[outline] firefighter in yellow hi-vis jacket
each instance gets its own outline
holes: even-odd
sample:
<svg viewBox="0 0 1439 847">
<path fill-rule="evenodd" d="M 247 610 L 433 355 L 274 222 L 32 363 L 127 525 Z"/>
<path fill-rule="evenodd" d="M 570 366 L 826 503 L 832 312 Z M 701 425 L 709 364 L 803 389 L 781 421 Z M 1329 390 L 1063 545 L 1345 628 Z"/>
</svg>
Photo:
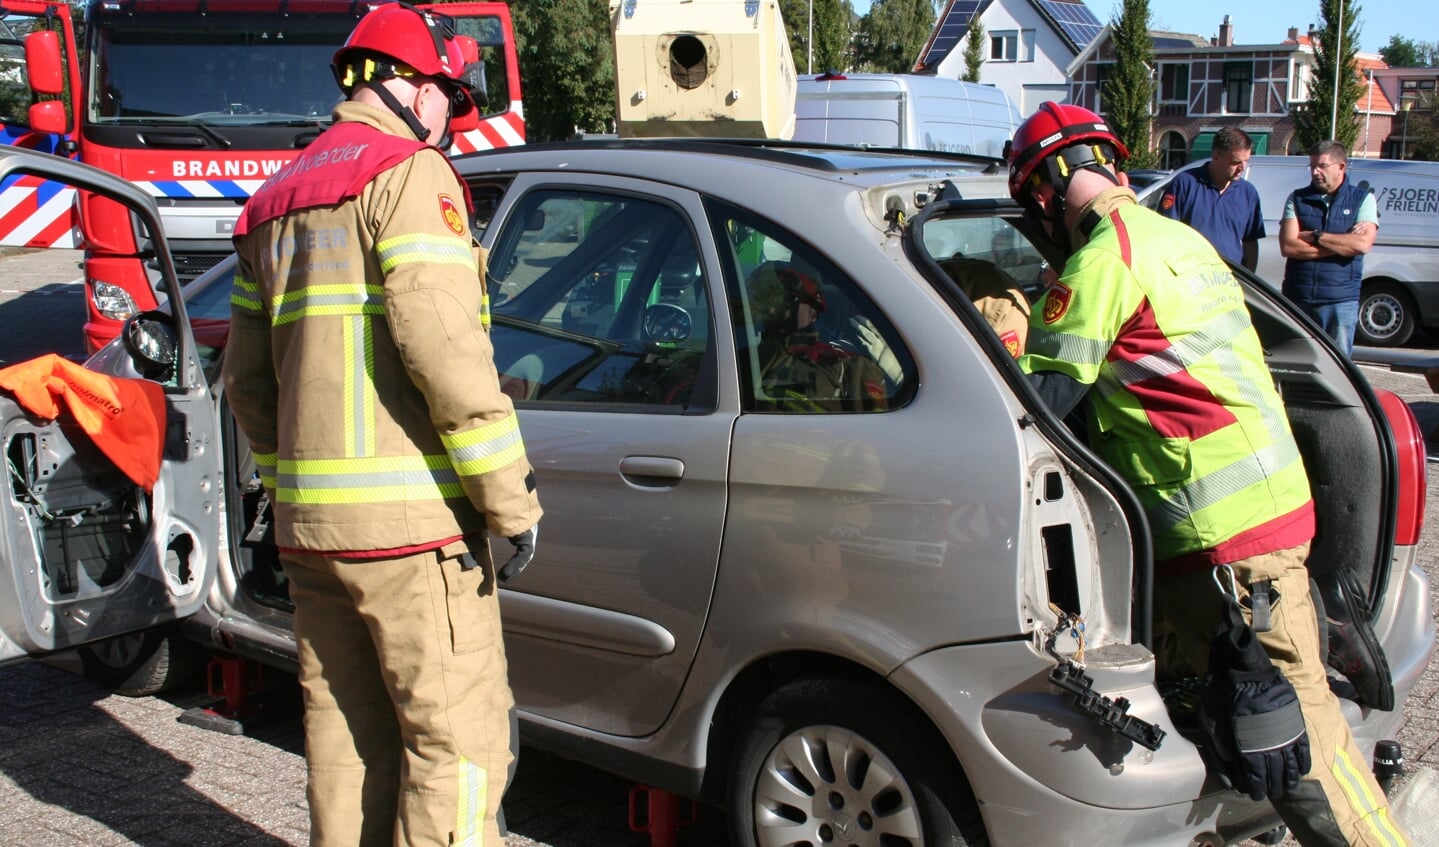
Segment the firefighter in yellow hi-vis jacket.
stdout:
<svg viewBox="0 0 1439 847">
<path fill-rule="evenodd" d="M 1119 168 L 1129 153 L 1099 116 L 1078 105 L 1046 102 L 1017 130 L 1010 154 L 1010 189 L 1036 230 L 1046 232 L 1066 258 L 1064 270 L 1032 314 L 1027 350 L 1019 361 L 1037 394 L 1061 418 L 1087 399 L 1089 445 L 1128 483 L 1144 509 L 1152 532 L 1156 658 L 1161 676 L 1209 675 L 1197 710 L 1219 777 L 1257 801 L 1267 798 L 1304 847 L 1406 845 L 1327 679 L 1306 561 L 1317 526 L 1309 479 L 1241 286 L 1203 235 L 1138 204 Z"/>
<path fill-rule="evenodd" d="M 400 4 L 384 4 L 362 18 L 333 61 L 337 79 L 349 98 L 334 109 L 335 124 L 255 194 L 237 222 L 235 241 L 239 257 L 224 374 L 227 399 L 247 438 L 273 508 L 276 540 L 291 590 L 304 700 L 312 845 L 501 845 L 496 817 L 510 762 L 510 692 L 499 617 L 496 583 L 517 575 L 533 555 L 541 511 L 512 403 L 500 390 L 492 355 L 479 253 L 470 233 L 468 192 L 443 153 L 453 123 L 477 110 L 464 70 L 479 54 L 472 41 L 455 35 L 444 18 Z M 516 551 L 498 571 L 489 554 L 486 530 L 508 539 Z"/>
</svg>

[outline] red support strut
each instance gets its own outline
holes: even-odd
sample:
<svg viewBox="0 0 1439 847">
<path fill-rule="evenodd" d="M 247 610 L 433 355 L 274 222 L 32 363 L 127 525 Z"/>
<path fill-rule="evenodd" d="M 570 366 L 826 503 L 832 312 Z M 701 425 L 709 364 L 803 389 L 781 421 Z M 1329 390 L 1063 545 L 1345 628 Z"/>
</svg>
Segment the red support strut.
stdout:
<svg viewBox="0 0 1439 847">
<path fill-rule="evenodd" d="M 217 656 L 212 658 L 207 668 L 207 684 L 210 696 L 221 698 L 221 702 L 212 705 L 211 709 L 226 718 L 242 720 L 254 710 L 249 700 L 252 689 L 260 684 L 260 665 L 254 665 L 255 677 L 253 683 L 250 677 L 251 662 L 235 657 Z"/>
<path fill-rule="evenodd" d="M 671 792 L 646 786 L 637 786 L 631 789 L 629 797 L 629 826 L 632 832 L 649 834 L 651 847 L 677 847 L 678 828 L 696 823 L 698 816 L 698 806 L 691 799 L 686 816 L 680 817 L 680 798 Z M 643 797 L 644 813 L 639 813 Z"/>
<path fill-rule="evenodd" d="M 264 716 L 264 704 L 258 696 L 260 692 L 260 665 L 245 659 L 217 654 L 210 661 L 206 669 L 207 690 L 210 696 L 218 699 L 207 706 L 190 708 L 180 715 L 178 721 L 205 729 L 233 735 L 244 734 L 247 724 L 253 724 Z"/>
</svg>

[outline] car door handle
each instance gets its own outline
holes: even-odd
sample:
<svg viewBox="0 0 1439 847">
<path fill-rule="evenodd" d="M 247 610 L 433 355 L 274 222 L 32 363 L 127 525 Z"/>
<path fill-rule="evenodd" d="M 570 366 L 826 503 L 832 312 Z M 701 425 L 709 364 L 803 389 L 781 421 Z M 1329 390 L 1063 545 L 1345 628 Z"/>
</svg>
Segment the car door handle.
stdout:
<svg viewBox="0 0 1439 847">
<path fill-rule="evenodd" d="M 627 456 L 620 460 L 619 468 L 621 475 L 629 482 L 635 485 L 645 487 L 667 487 L 681 480 L 685 470 L 683 461 L 674 458 L 650 456 Z"/>
</svg>

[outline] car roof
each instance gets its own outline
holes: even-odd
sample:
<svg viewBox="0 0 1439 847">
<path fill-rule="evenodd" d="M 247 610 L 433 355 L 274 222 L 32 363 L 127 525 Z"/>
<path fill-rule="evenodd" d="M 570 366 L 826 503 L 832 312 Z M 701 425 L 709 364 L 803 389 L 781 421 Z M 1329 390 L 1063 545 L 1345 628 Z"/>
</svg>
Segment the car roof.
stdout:
<svg viewBox="0 0 1439 847">
<path fill-rule="evenodd" d="M 811 180 L 864 189 L 908 181 L 949 179 L 988 186 L 997 181 L 1003 188 L 1006 172 L 1003 161 L 986 157 L 928 151 L 880 149 L 769 140 L 731 139 L 592 139 L 580 141 L 537 144 L 483 151 L 454 158 L 455 166 L 465 175 L 514 171 L 574 171 L 633 175 L 720 194 L 726 186 L 733 189 L 735 177 Z"/>
</svg>

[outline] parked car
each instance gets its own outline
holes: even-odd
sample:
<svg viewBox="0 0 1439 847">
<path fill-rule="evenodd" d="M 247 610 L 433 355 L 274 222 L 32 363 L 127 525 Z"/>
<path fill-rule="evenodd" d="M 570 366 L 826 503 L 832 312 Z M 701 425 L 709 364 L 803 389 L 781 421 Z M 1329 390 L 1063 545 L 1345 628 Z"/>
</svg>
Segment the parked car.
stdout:
<svg viewBox="0 0 1439 847">
<path fill-rule="evenodd" d="M 488 251 L 496 363 L 515 403 L 547 516 L 537 560 L 501 592 L 510 670 L 526 741 L 643 783 L 726 806 L 734 846 L 826 841 L 845 830 L 849 843 L 903 845 L 1080 843 L 1225 844 L 1279 825 L 1271 807 L 1225 789 L 1206 768 L 1185 680 L 1157 680 L 1151 644 L 1151 542 L 1136 497 L 1032 391 L 1012 357 L 936 260 L 963 252 L 1025 276 L 1046 256 L 990 162 L 967 157 L 762 143 L 612 141 L 533 146 L 457 159 L 480 211 L 472 226 Z M 179 648 L 182 634 L 211 648 L 286 668 L 295 665 L 286 582 L 263 532 L 264 496 L 215 383 L 232 270 L 222 266 L 181 293 L 162 250 L 174 312 L 138 315 L 89 367 L 162 385 L 169 408 L 162 477 L 149 495 L 134 488 L 66 423 L 41 423 L 0 396 L 10 482 L 0 513 L 9 579 L 0 584 L 0 662 L 128 632 L 135 669 Z M 1313 480 L 1320 531 L 1309 566 L 1323 585 L 1348 568 L 1367 594 L 1369 623 L 1388 663 L 1374 683 L 1396 702 L 1345 708 L 1362 748 L 1394 735 L 1435 640 L 1426 578 L 1416 559 L 1425 488 L 1424 440 L 1402 400 L 1371 388 L 1350 362 L 1260 281 L 1241 272 L 1251 310 Z M 805 278 L 817 325 L 783 352 L 831 366 L 886 361 L 855 395 L 772 379 L 765 342 L 776 268 Z M 154 233 L 159 221 L 147 197 L 112 186 Z M 43 159 L 0 150 L 0 178 Z M 44 158 L 46 172 L 75 176 L 82 166 Z"/>
<path fill-rule="evenodd" d="M 1140 168 L 1126 171 L 1130 185 L 1136 191 L 1140 191 L 1156 182 L 1168 178 L 1172 172 L 1167 169 Z"/>
</svg>

